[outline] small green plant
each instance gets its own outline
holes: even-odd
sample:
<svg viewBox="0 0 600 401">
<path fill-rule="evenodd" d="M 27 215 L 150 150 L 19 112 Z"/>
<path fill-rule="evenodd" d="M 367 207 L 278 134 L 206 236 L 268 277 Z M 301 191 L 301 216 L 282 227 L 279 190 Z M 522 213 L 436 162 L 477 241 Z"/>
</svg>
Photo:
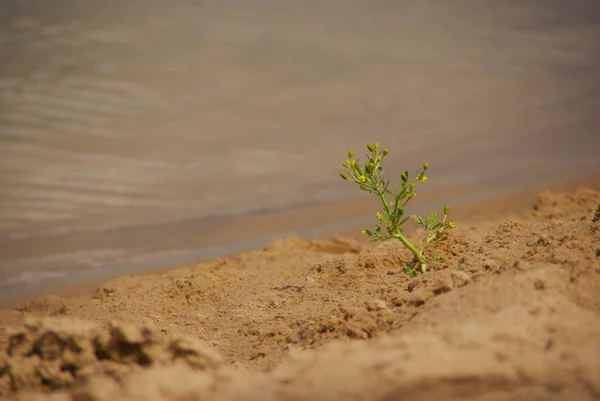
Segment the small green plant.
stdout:
<svg viewBox="0 0 600 401">
<path fill-rule="evenodd" d="M 597 224 L 596 224 L 600 219 L 600 204 L 599 204 L 591 221 L 591 223 L 589 229 L 591 234 L 596 235 L 600 230 Z M 598 256 L 599 254 L 600 256 L 600 248 L 596 250 Z"/>
<path fill-rule="evenodd" d="M 600 204 L 599 204 L 594 215 L 593 220 L 592 218 L 592 223 L 595 223 L 599 221 L 600 219 Z"/>
<path fill-rule="evenodd" d="M 384 241 L 391 238 L 395 238 L 401 241 L 414 255 L 413 264 L 404 268 L 404 272 L 413 278 L 417 273 L 416 267 L 420 268 L 421 272 L 425 272 L 428 264 L 424 252 L 428 245 L 435 243 L 443 243 L 448 237 L 444 235 L 444 231 L 455 227 L 455 222 L 446 220 L 450 211 L 449 206 L 445 206 L 443 211 L 444 215 L 442 221 L 438 221 L 439 213 L 432 213 L 425 219 L 417 215 L 405 216 L 404 208 L 409 201 L 416 196 L 415 189 L 417 182 L 427 183 L 428 178 L 425 174 L 428 168 L 428 164 L 424 163 L 421 171 L 417 171 L 414 179 L 410 181 L 408 170 L 401 174 L 401 185 L 394 184 L 393 191 L 390 187 L 390 181 L 383 172 L 382 162 L 389 153 L 388 149 L 379 150 L 379 143 L 366 145 L 369 152 L 366 163 L 361 165 L 358 159 L 354 160 L 354 151 L 350 150 L 348 154 L 348 159 L 343 166 L 349 173 L 341 172 L 340 176 L 345 180 L 351 181 L 359 185 L 360 189 L 376 196 L 382 201 L 383 209 L 375 213 L 379 222 L 375 226 L 374 231 L 366 230 L 361 231 L 375 241 Z M 426 235 L 419 247 L 414 246 L 404 235 L 401 227 L 410 218 L 425 230 Z M 433 262 L 440 260 L 437 251 L 432 258 Z M 385 226 L 385 231 L 381 229 Z"/>
</svg>

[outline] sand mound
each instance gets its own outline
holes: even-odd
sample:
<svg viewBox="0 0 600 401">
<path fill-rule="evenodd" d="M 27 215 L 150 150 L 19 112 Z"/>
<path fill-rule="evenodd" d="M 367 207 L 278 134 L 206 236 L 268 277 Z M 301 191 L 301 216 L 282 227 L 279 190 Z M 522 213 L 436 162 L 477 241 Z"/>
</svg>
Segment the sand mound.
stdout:
<svg viewBox="0 0 600 401">
<path fill-rule="evenodd" d="M 338 238 L 329 244 L 292 239 L 278 241 L 267 248 L 205 265 L 179 269 L 160 275 L 120 278 L 101 285 L 90 298 L 39 297 L 16 311 L 4 311 L 6 355 L 0 358 L 0 378 L 6 393 L 23 399 L 58 400 L 338 400 L 413 400 L 437 398 L 447 400 L 519 400 L 600 399 L 600 222 L 591 222 L 600 200 L 600 193 L 586 190 L 571 194 L 542 193 L 531 215 L 480 228 L 457 228 L 439 251 L 443 260 L 431 266 L 431 271 L 411 280 L 401 270 L 411 259 L 410 253 L 394 241 L 366 249 Z M 33 316 L 55 316 L 39 320 L 22 320 Z"/>
<path fill-rule="evenodd" d="M 220 355 L 199 339 L 187 336 L 178 336 L 168 339 L 159 334 L 159 330 L 151 325 L 138 327 L 122 322 L 112 322 L 108 332 L 100 329 L 97 324 L 86 320 L 63 318 L 27 318 L 24 325 L 10 333 L 6 353 L 0 360 L 0 373 L 4 392 L 38 388 L 53 390 L 84 382 L 95 376 L 107 376 L 119 381 L 130 373 L 146 367 L 168 366 L 181 362 L 193 369 L 204 370 L 217 368 L 221 361 Z"/>
</svg>

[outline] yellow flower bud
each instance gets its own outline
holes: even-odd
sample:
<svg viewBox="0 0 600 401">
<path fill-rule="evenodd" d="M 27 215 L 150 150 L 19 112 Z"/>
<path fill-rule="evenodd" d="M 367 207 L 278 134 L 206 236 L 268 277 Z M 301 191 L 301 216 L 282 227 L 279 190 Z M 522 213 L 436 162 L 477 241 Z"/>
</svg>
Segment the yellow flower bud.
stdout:
<svg viewBox="0 0 600 401">
<path fill-rule="evenodd" d="M 385 156 L 389 153 L 389 149 L 388 148 L 384 148 L 383 151 L 383 156 Z"/>
<path fill-rule="evenodd" d="M 352 159 L 354 155 L 354 151 L 352 150 L 351 149 L 348 153 L 348 158 L 351 159 Z"/>
<path fill-rule="evenodd" d="M 450 208 L 447 204 L 444 208 L 444 213 L 445 215 L 449 214 L 450 210 Z"/>
<path fill-rule="evenodd" d="M 363 175 L 362 174 L 359 178 L 359 181 L 363 183 L 366 181 L 366 177 Z"/>
<path fill-rule="evenodd" d="M 376 212 L 376 217 L 381 220 L 382 218 L 382 216 L 380 212 Z"/>
<path fill-rule="evenodd" d="M 415 188 L 415 184 L 414 182 L 410 184 L 410 188 L 411 192 L 413 192 Z"/>
<path fill-rule="evenodd" d="M 423 166 L 424 171 L 426 171 L 428 168 L 428 163 L 424 163 Z"/>
<path fill-rule="evenodd" d="M 348 176 L 345 172 L 341 172 L 340 174 L 341 178 L 345 179 L 343 180 L 348 180 L 349 178 Z"/>
<path fill-rule="evenodd" d="M 374 145 L 368 144 L 367 143 L 367 147 L 369 151 L 373 152 L 375 149 Z"/>
<path fill-rule="evenodd" d="M 369 163 L 366 167 L 367 172 L 371 172 L 374 171 L 375 167 L 374 163 L 370 162 L 372 163 Z"/>
<path fill-rule="evenodd" d="M 428 177 L 426 176 L 422 176 L 422 177 L 421 179 L 423 183 L 427 183 L 428 179 Z"/>
<path fill-rule="evenodd" d="M 346 160 L 345 163 L 348 167 L 351 167 L 352 166 L 352 162 L 350 160 Z"/>
<path fill-rule="evenodd" d="M 452 221 L 448 223 L 448 226 L 451 228 L 455 228 L 455 222 Z"/>
<path fill-rule="evenodd" d="M 375 143 L 374 145 L 374 149 L 377 150 L 379 149 L 379 143 Z"/>
<path fill-rule="evenodd" d="M 402 181 L 405 182 L 408 180 L 408 177 L 406 173 L 403 173 L 401 176 Z"/>
</svg>

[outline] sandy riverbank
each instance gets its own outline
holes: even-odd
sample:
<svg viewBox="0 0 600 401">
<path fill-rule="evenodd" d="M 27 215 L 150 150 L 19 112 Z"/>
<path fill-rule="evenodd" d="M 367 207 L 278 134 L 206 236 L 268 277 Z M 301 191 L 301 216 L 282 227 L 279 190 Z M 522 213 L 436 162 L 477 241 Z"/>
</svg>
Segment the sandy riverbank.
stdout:
<svg viewBox="0 0 600 401">
<path fill-rule="evenodd" d="M 575 193 L 542 192 L 526 213 L 460 224 L 440 252 L 444 260 L 427 273 L 412 280 L 400 271 L 411 255 L 393 242 L 369 247 L 343 236 L 328 240 L 279 239 L 263 249 L 151 275 L 122 277 L 70 294 L 41 296 L 21 304 L 19 308 L 0 310 L 0 343 L 8 354 L 0 354 L 1 391 L 26 399 L 30 391 L 51 391 L 53 395 L 37 395 L 35 399 L 80 399 L 84 394 L 94 400 L 149 399 L 373 400 L 416 399 L 506 400 L 589 399 L 600 396 L 600 230 L 599 224 L 591 221 L 600 200 L 600 192 L 582 188 Z"/>
</svg>

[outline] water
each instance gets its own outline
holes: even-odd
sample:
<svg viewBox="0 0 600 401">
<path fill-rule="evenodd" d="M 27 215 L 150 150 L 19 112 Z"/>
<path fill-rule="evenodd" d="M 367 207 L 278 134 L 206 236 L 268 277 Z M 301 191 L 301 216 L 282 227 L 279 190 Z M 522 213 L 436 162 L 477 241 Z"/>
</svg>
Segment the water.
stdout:
<svg viewBox="0 0 600 401">
<path fill-rule="evenodd" d="M 209 230 L 250 212 L 356 198 L 355 189 L 337 178 L 346 151 L 376 140 L 391 148 L 390 169 L 414 169 L 424 161 L 431 163 L 431 189 L 466 187 L 503 192 L 600 170 L 600 6 L 596 0 L 530 2 L 479 0 L 339 1 L 299 2 L 288 0 L 223 1 L 176 1 L 4 0 L 0 6 L 0 297 L 13 296 L 64 281 L 76 272 L 82 278 L 170 261 L 182 261 L 210 246 L 225 250 L 232 233 L 222 230 L 211 236 Z M 234 235 L 239 242 L 268 237 L 250 229 Z"/>
</svg>

